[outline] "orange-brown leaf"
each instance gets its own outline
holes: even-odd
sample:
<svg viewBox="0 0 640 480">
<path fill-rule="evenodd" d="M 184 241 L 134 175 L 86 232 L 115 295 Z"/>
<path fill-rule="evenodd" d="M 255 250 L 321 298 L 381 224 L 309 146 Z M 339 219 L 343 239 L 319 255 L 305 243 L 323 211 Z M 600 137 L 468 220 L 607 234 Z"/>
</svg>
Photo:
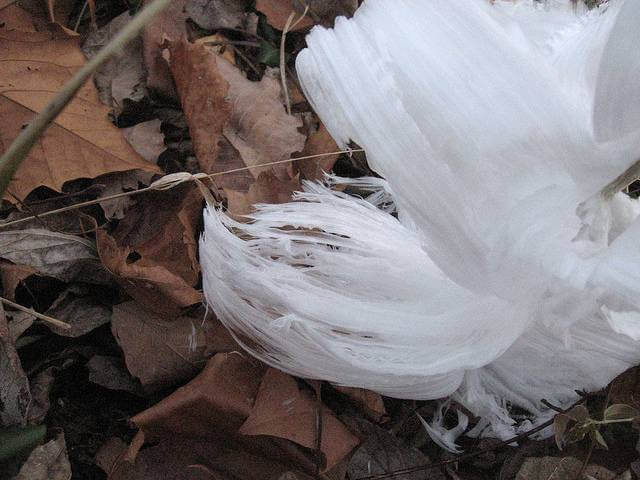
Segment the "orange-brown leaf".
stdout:
<svg viewBox="0 0 640 480">
<path fill-rule="evenodd" d="M 93 178 L 106 173 L 138 169 L 159 172 L 158 168 L 142 159 L 128 144 L 119 130 L 108 119 L 109 109 L 99 102 L 93 84 L 89 81 L 38 141 L 19 169 L 8 190 L 19 198 L 23 198 L 35 188 L 43 185 L 59 191 L 65 182 L 79 178 Z M 36 32 L 27 15 L 17 7 L 13 5 L 0 10 L 0 22 L 4 21 L 12 27 L 0 29 L 0 57 L 3 67 L 0 71 L 0 151 L 5 151 L 24 126 L 33 120 L 35 113 L 42 111 L 52 98 L 86 61 L 79 47 L 78 38 L 68 36 L 60 32 Z"/>
</svg>

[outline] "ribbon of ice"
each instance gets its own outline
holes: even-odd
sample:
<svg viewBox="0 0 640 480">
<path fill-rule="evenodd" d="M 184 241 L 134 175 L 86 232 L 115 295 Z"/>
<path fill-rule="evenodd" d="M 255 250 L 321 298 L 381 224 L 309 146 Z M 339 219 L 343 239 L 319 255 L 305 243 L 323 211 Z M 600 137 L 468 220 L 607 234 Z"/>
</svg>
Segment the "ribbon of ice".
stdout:
<svg viewBox="0 0 640 480">
<path fill-rule="evenodd" d="M 289 204 L 259 206 L 250 223 L 238 223 L 210 205 L 205 214 L 205 231 L 200 250 L 206 300 L 249 352 L 267 363 L 294 375 L 371 389 L 390 397 L 432 399 L 452 395 L 492 427 L 488 432 L 504 438 L 529 425 L 515 422 L 509 414 L 512 405 L 528 410 L 534 423 L 552 415 L 540 402 L 541 398 L 564 407 L 576 399 L 575 389 L 597 390 L 640 359 L 640 208 L 637 201 L 605 188 L 640 158 L 640 1 L 613 1 L 594 10 L 576 9 L 569 0 L 499 2 L 492 4 L 484 0 L 367 0 L 351 20 L 338 19 L 334 29 L 314 28 L 296 66 L 308 98 L 341 148 L 353 140 L 367 151 L 369 163 L 385 180 L 362 179 L 357 182 L 377 193 L 363 200 L 311 183 Z M 398 216 L 380 207 L 391 194 Z"/>
</svg>

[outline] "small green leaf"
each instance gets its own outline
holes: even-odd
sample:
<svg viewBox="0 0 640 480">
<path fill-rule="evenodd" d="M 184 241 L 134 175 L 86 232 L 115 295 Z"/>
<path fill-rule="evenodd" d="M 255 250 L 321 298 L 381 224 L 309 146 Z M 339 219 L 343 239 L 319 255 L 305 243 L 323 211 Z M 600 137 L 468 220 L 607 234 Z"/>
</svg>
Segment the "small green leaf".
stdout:
<svg viewBox="0 0 640 480">
<path fill-rule="evenodd" d="M 566 442 L 565 436 L 568 424 L 571 422 L 571 418 L 564 414 L 557 414 L 554 419 L 554 435 L 556 444 L 559 450 L 563 450 L 562 449 Z"/>
<path fill-rule="evenodd" d="M 606 450 L 608 450 L 608 446 L 606 442 L 600 432 L 596 427 L 589 432 L 590 434 L 591 439 L 595 442 L 601 447 Z"/>
<path fill-rule="evenodd" d="M 587 434 L 596 427 L 591 423 L 581 423 L 576 425 L 569 430 L 566 435 L 566 443 L 575 443 L 580 441 L 584 439 Z"/>
<path fill-rule="evenodd" d="M 631 421 L 635 418 L 640 417 L 640 411 L 633 407 L 629 405 L 625 404 L 615 404 L 610 406 L 605 410 L 604 417 L 604 421 L 619 420 L 623 420 L 627 419 Z"/>
<path fill-rule="evenodd" d="M 567 412 L 566 413 L 570 418 L 577 422 L 583 422 L 589 419 L 589 412 L 587 408 L 583 405 L 577 405 Z"/>
</svg>

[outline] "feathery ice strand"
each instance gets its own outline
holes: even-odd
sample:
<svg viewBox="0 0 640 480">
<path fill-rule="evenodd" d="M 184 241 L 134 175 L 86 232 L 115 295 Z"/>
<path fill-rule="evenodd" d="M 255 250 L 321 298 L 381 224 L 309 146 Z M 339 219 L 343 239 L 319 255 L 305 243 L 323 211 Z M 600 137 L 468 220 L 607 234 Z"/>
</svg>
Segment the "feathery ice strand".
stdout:
<svg viewBox="0 0 640 480">
<path fill-rule="evenodd" d="M 338 18 L 334 29 L 314 28 L 308 37 L 308 47 L 297 58 L 297 69 L 306 95 L 341 148 L 353 140 L 366 149 L 371 166 L 386 179 L 357 179 L 373 191 L 367 199 L 354 198 L 329 188 L 342 179 L 330 178 L 329 187 L 310 183 L 290 204 L 258 206 L 249 223 L 238 223 L 210 205 L 205 213 L 205 232 L 200 244 L 205 296 L 220 319 L 255 357 L 291 374 L 365 388 L 398 398 L 433 399 L 452 396 L 484 420 L 475 431 L 507 438 L 532 424 L 515 422 L 508 412 L 511 404 L 526 409 L 537 424 L 554 414 L 540 400 L 566 407 L 576 399 L 575 389 L 595 390 L 640 361 L 640 204 L 624 195 L 602 195 L 600 190 L 631 166 L 640 153 L 640 51 L 635 44 L 640 25 L 640 1 L 612 0 L 595 10 L 574 9 L 571 0 L 521 1 L 451 0 L 366 0 L 352 19 Z M 431 423 L 428 430 L 444 445 L 455 450 L 454 434 Z"/>
</svg>

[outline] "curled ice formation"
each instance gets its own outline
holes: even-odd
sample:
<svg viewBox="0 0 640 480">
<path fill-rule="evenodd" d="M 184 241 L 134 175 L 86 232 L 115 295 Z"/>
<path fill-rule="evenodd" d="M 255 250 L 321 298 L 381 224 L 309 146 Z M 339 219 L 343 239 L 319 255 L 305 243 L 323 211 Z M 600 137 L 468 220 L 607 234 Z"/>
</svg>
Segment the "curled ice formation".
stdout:
<svg viewBox="0 0 640 480">
<path fill-rule="evenodd" d="M 575 389 L 597 390 L 627 368 L 640 363 L 640 205 L 622 194 L 601 194 L 602 189 L 633 165 L 640 150 L 640 51 L 635 44 L 640 25 L 640 1 L 611 0 L 595 10 L 575 9 L 571 0 L 522 1 L 449 0 L 367 0 L 352 19 L 338 19 L 334 29 L 315 28 L 308 37 L 308 47 L 297 58 L 297 68 L 305 93 L 337 142 L 344 148 L 352 139 L 366 150 L 370 164 L 384 179 L 359 179 L 375 193 L 367 199 L 355 198 L 312 183 L 289 204 L 258 206 L 249 223 L 238 223 L 210 205 L 200 251 L 206 300 L 248 351 L 269 364 L 295 375 L 371 389 L 390 396 L 420 400 L 453 396 L 491 426 L 491 434 L 506 438 L 519 428 L 509 414 L 512 404 L 530 412 L 532 421 L 542 421 L 551 414 L 540 402 L 541 398 L 564 407 L 576 399 Z M 388 206 L 391 196 L 398 215 L 390 215 Z"/>
</svg>

